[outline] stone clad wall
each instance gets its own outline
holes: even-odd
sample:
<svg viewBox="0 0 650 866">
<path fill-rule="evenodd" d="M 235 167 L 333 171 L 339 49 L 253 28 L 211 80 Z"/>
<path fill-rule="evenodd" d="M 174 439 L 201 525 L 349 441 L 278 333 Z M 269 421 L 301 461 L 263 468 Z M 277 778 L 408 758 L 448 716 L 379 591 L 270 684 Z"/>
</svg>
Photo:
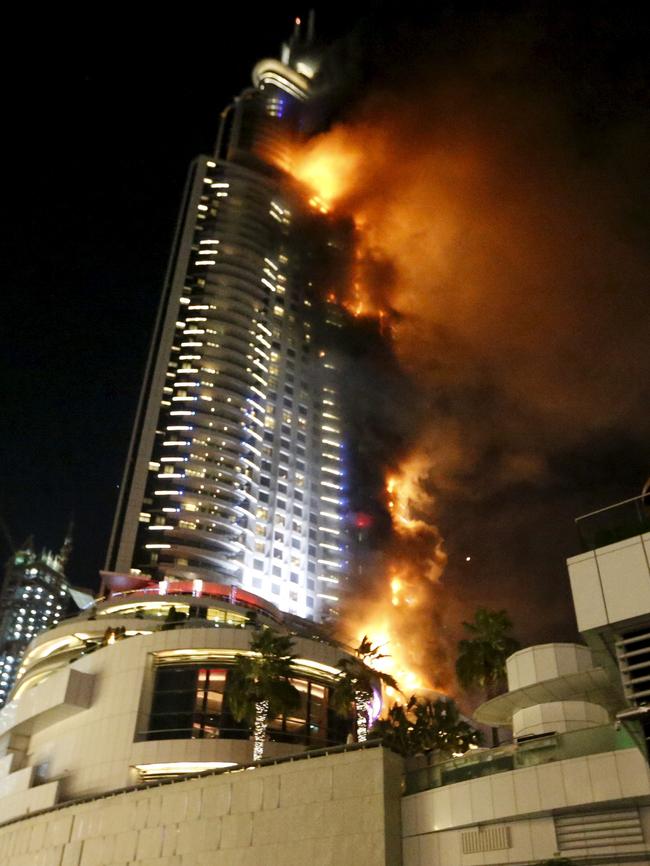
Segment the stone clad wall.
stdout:
<svg viewBox="0 0 650 866">
<path fill-rule="evenodd" d="M 382 748 L 373 748 L 199 778 L 120 794 L 66 807 L 0 827 L 0 866 L 401 866 L 400 804 L 401 759 Z"/>
</svg>

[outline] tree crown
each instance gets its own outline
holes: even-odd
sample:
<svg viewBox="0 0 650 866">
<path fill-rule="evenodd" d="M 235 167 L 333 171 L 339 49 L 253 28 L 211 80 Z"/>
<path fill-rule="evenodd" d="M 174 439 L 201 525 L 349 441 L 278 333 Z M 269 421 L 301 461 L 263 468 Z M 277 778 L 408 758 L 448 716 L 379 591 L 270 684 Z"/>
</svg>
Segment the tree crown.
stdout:
<svg viewBox="0 0 650 866">
<path fill-rule="evenodd" d="M 298 705 L 300 698 L 299 691 L 288 681 L 292 673 L 291 664 L 295 657 L 292 653 L 293 643 L 291 636 L 280 634 L 269 628 L 265 628 L 254 637 L 250 644 L 250 650 L 254 655 L 238 655 L 230 676 L 229 689 L 229 707 L 236 720 L 252 723 L 255 717 L 256 704 L 265 701 L 269 701 L 269 714 L 271 718 Z"/>
</svg>

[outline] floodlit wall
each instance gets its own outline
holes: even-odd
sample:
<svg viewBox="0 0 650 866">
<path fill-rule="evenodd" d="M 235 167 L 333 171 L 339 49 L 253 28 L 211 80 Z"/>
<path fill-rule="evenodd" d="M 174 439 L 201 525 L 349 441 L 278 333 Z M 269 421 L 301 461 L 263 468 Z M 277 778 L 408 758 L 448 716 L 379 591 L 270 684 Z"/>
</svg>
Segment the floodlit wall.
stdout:
<svg viewBox="0 0 650 866">
<path fill-rule="evenodd" d="M 0 715 L 0 822 L 69 799 L 101 793 L 137 783 L 139 777 L 134 767 L 141 763 L 208 762 L 247 763 L 252 761 L 252 743 L 248 740 L 211 739 L 201 740 L 178 739 L 145 741 L 141 733 L 148 726 L 153 680 L 153 652 L 190 650 L 247 650 L 252 630 L 233 628 L 199 628 L 161 631 L 124 640 L 78 658 L 6 706 Z M 294 644 L 296 655 L 324 665 L 334 666 L 341 653 L 337 647 L 296 637 Z M 293 744 L 268 742 L 266 756 L 277 757 L 303 750 Z M 125 621 L 106 618 L 102 625 L 115 627 Z M 48 782 L 49 801 L 43 800 Z M 68 621 L 67 630 L 74 629 L 74 621 Z"/>
<path fill-rule="evenodd" d="M 650 860 L 650 807 L 639 805 L 650 802 L 650 773 L 640 750 L 631 748 L 617 752 L 598 754 L 495 774 L 433 789 L 405 797 L 402 802 L 402 824 L 404 837 L 403 866 L 468 866 L 534 863 L 551 858 L 559 851 L 564 856 L 627 855 L 626 863 L 647 864 Z"/>
<path fill-rule="evenodd" d="M 0 866 L 306 866 L 401 866 L 399 802 L 402 760 L 385 749 L 376 747 L 193 779 L 109 796 L 89 802 L 66 806 L 0 827 Z"/>
<path fill-rule="evenodd" d="M 572 643 L 562 643 L 554 642 L 546 644 L 527 647 L 512 654 L 506 661 L 508 688 L 510 692 L 544 681 L 593 669 L 595 665 L 591 650 L 587 647 Z"/>
<path fill-rule="evenodd" d="M 581 632 L 637 619 L 650 613 L 650 532 L 574 556 L 567 561 L 578 627 Z"/>
</svg>

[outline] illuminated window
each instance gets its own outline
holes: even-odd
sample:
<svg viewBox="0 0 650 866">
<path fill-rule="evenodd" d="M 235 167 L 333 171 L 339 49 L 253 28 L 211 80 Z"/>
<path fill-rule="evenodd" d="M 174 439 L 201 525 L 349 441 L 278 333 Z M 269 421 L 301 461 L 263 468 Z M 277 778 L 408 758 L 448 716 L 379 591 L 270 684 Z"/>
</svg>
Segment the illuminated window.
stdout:
<svg viewBox="0 0 650 866">
<path fill-rule="evenodd" d="M 147 735 L 148 739 L 181 739 L 210 738 L 227 735 L 231 738 L 241 738 L 249 735 L 244 726 L 235 722 L 225 706 L 227 700 L 226 695 L 227 670 L 223 668 L 212 668 L 183 665 L 157 668 L 152 711 Z"/>
</svg>

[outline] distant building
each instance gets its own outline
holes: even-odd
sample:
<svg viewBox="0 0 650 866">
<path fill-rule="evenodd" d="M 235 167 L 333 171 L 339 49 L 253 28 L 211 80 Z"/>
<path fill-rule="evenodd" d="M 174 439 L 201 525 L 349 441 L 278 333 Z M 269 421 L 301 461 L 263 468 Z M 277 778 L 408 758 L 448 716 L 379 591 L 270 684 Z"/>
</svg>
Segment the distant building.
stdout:
<svg viewBox="0 0 650 866">
<path fill-rule="evenodd" d="M 37 554 L 32 538 L 28 539 L 22 549 L 12 554 L 5 567 L 4 579 L 0 593 L 0 707 L 4 705 L 14 683 L 25 648 L 37 635 L 59 622 L 61 618 L 77 608 L 64 574 L 64 570 L 70 547 L 70 538 L 67 537 L 59 554 L 44 550 Z"/>
</svg>

